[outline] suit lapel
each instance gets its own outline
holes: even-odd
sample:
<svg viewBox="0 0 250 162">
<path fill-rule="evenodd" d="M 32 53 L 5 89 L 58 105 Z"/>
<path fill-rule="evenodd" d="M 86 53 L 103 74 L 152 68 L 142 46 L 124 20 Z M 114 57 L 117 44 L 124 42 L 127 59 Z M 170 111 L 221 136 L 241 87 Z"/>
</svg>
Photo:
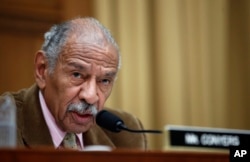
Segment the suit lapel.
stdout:
<svg viewBox="0 0 250 162">
<path fill-rule="evenodd" d="M 26 93 L 24 95 L 24 103 L 23 110 L 21 115 L 23 123 L 22 132 L 22 137 L 24 141 L 25 144 L 30 147 L 35 146 L 53 146 L 53 144 L 48 127 L 47 126 L 44 118 L 42 112 L 38 95 L 39 88 L 35 85 L 32 86 L 32 87 L 28 89 Z"/>
</svg>

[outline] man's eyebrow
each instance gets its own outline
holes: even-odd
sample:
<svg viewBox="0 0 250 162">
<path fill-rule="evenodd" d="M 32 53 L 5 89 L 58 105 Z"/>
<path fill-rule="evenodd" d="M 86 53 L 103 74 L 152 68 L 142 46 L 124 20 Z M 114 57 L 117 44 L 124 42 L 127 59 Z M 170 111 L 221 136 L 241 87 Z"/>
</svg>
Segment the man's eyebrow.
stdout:
<svg viewBox="0 0 250 162">
<path fill-rule="evenodd" d="M 117 71 L 111 71 L 113 72 L 109 72 L 105 73 L 105 76 L 108 77 L 115 77 L 117 73 Z"/>
<path fill-rule="evenodd" d="M 68 62 L 68 65 L 80 70 L 83 70 L 85 68 L 83 66 L 79 64 L 74 62 L 70 62 L 69 64 Z"/>
</svg>

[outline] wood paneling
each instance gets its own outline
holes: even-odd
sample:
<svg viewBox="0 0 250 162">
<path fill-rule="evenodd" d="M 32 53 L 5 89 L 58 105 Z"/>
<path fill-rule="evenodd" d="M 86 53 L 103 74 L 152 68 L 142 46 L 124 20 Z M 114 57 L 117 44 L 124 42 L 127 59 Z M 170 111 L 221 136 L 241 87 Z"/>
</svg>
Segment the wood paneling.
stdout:
<svg viewBox="0 0 250 162">
<path fill-rule="evenodd" d="M 9 31 L 16 32 L 24 32 L 28 34 L 30 33 L 37 32 L 43 32 L 49 28 L 52 24 L 59 21 L 61 17 L 61 8 L 60 1 L 58 0 L 45 0 L 41 1 L 25 0 L 1 0 L 0 3 L 1 3 L 0 8 L 0 22 L 1 30 L 4 31 L 11 32 Z"/>
<path fill-rule="evenodd" d="M 78 16 L 91 16 L 92 11 L 91 2 L 90 0 L 44 0 L 40 1 L 28 0 L 0 0 L 0 70 L 0 94 L 6 91 L 15 91 L 19 89 L 27 87 L 34 83 L 33 64 L 34 56 L 37 50 L 39 50 L 43 41 L 43 35 L 53 24 Z"/>
<path fill-rule="evenodd" d="M 5 34 L 1 33 L 0 42 L 0 79 L 0 93 L 7 91 L 12 91 L 17 90 L 20 88 L 26 87 L 30 85 L 34 82 L 33 67 L 33 61 L 35 52 L 40 48 L 40 43 L 43 41 L 39 37 L 14 34 L 9 34 L 11 33 Z"/>
</svg>

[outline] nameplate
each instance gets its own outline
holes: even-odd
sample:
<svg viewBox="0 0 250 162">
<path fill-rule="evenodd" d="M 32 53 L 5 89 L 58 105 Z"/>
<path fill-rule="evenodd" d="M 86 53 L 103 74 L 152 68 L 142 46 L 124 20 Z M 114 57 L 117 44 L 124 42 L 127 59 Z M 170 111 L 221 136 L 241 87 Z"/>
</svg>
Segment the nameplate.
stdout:
<svg viewBox="0 0 250 162">
<path fill-rule="evenodd" d="M 250 131 L 246 130 L 230 129 L 210 128 L 204 127 L 193 127 L 183 126 L 169 125 L 165 127 L 165 131 L 167 131 L 169 143 L 170 146 L 194 147 L 213 148 L 228 149 L 231 147 L 241 146 L 248 145 L 250 144 Z"/>
</svg>

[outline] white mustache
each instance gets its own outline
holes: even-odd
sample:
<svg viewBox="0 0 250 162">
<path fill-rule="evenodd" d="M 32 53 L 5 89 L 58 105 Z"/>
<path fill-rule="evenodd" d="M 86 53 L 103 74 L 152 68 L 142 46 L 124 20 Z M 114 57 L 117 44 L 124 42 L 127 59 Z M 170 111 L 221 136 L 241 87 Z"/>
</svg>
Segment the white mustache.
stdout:
<svg viewBox="0 0 250 162">
<path fill-rule="evenodd" d="M 94 116 L 96 116 L 96 115 L 98 111 L 97 112 L 97 107 L 91 104 L 87 104 L 86 102 L 81 102 L 79 103 L 72 103 L 68 106 L 67 110 L 70 111 L 74 111 L 80 114 L 90 114 Z"/>
</svg>

